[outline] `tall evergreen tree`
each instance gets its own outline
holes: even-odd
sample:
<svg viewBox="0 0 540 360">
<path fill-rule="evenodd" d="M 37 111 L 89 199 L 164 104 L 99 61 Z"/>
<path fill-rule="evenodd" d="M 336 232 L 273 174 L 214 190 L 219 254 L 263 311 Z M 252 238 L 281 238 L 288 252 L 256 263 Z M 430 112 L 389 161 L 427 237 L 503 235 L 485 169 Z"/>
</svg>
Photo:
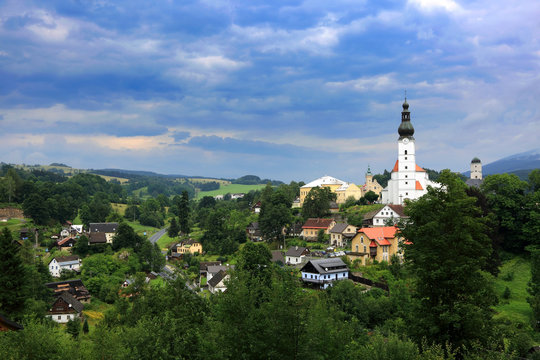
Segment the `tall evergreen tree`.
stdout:
<svg viewBox="0 0 540 360">
<path fill-rule="evenodd" d="M 173 217 L 170 223 L 169 230 L 168 228 L 168 233 L 169 237 L 173 238 L 177 237 L 180 230 L 180 229 L 177 222 L 175 217 Z"/>
<path fill-rule="evenodd" d="M 405 257 L 417 279 L 416 286 L 419 308 L 415 309 L 412 331 L 420 342 L 424 336 L 429 341 L 443 345 L 448 342 L 457 349 L 478 342 L 485 345 L 492 331 L 492 307 L 497 300 L 490 282 L 490 275 L 482 271 L 491 252 L 491 241 L 486 235 L 484 220 L 480 215 L 481 211 L 475 204 L 477 199 L 466 195 L 466 186 L 456 175 L 445 169 L 440 178 L 441 188 L 428 188 L 428 193 L 419 199 L 408 204 L 405 209 L 410 219 L 402 232 L 403 236 L 413 243 L 405 247 Z"/>
<path fill-rule="evenodd" d="M 24 267 L 18 251 L 18 246 L 14 243 L 11 232 L 5 227 L 0 235 L 0 310 L 5 313 L 10 314 L 16 313 L 22 310 L 25 296 L 24 291 L 26 280 Z"/>
<path fill-rule="evenodd" d="M 189 198 L 188 193 L 185 189 L 182 193 L 181 200 L 178 206 L 178 210 L 179 222 L 180 231 L 184 234 L 189 234 L 190 230 L 189 225 L 189 217 L 190 213 L 189 204 Z"/>
</svg>

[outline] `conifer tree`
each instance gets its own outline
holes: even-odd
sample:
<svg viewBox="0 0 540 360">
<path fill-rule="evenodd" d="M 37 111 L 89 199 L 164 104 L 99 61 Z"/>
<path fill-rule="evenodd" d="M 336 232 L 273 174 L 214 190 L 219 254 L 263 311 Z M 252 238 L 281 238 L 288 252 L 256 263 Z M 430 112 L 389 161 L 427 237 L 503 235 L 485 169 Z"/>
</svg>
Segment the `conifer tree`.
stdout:
<svg viewBox="0 0 540 360">
<path fill-rule="evenodd" d="M 88 334 L 89 330 L 89 327 L 87 319 L 85 319 L 83 325 L 82 330 L 84 334 Z"/>
<path fill-rule="evenodd" d="M 9 314 L 16 313 L 23 309 L 25 296 L 24 291 L 26 279 L 25 276 L 25 270 L 19 254 L 18 247 L 13 240 L 11 232 L 5 227 L 0 235 L 0 311 Z"/>
<path fill-rule="evenodd" d="M 175 217 L 173 217 L 170 223 L 169 230 L 168 228 L 168 233 L 169 237 L 173 238 L 177 237 L 180 230 L 180 229 L 177 222 Z"/>
<path fill-rule="evenodd" d="M 187 191 L 184 190 L 182 193 L 181 200 L 178 206 L 179 222 L 180 231 L 184 234 L 189 234 L 190 231 L 189 226 L 189 215 L 190 211 L 189 206 L 189 199 Z"/>
</svg>

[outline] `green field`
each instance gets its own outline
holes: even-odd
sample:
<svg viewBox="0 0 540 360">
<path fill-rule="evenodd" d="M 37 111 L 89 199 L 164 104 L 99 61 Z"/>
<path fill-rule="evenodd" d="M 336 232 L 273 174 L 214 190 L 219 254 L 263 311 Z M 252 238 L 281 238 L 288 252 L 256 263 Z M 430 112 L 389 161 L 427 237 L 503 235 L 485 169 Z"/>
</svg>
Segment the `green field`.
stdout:
<svg viewBox="0 0 540 360">
<path fill-rule="evenodd" d="M 6 222 L 0 222 L 0 229 L 2 229 L 6 226 L 11 232 L 17 231 L 23 227 L 26 223 L 26 221 L 22 219 L 11 219 Z"/>
<path fill-rule="evenodd" d="M 126 223 L 130 225 L 135 231 L 137 234 L 141 235 L 145 232 L 146 232 L 146 236 L 149 237 L 160 230 L 161 229 L 149 226 L 141 225 L 138 221 L 134 222 L 130 221 L 126 221 Z"/>
<path fill-rule="evenodd" d="M 496 313 L 495 318 L 507 319 L 520 323 L 529 324 L 532 312 L 527 300 L 528 295 L 527 290 L 527 284 L 531 277 L 530 266 L 530 261 L 519 256 L 507 261 L 502 265 L 500 273 L 495 282 L 495 288 L 497 295 L 501 297 L 500 302 L 495 308 Z M 506 287 L 510 288 L 511 295 L 508 300 L 503 299 L 502 295 Z M 505 282 L 505 278 L 508 279 L 508 274 L 513 274 L 513 279 Z"/>
<path fill-rule="evenodd" d="M 163 250 L 168 250 L 168 246 L 174 242 L 178 241 L 178 238 L 170 238 L 166 232 L 157 242 L 158 246 Z"/>
<path fill-rule="evenodd" d="M 232 194 L 235 193 L 247 193 L 252 190 L 261 190 L 267 185 L 251 185 L 233 184 L 222 186 L 221 185 L 220 189 L 211 191 L 202 191 L 197 193 L 197 199 L 200 199 L 205 196 L 211 196 L 213 197 L 219 195 L 224 195 L 228 193 Z"/>
</svg>

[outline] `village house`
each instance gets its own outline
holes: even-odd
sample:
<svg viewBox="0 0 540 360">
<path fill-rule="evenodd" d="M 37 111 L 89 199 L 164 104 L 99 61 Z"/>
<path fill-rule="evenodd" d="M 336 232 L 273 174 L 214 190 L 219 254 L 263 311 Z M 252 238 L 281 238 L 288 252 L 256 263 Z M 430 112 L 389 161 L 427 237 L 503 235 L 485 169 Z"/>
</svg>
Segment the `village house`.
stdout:
<svg viewBox="0 0 540 360">
<path fill-rule="evenodd" d="M 251 212 L 256 213 L 254 214 L 259 214 L 261 210 L 262 205 L 260 200 L 259 202 L 258 200 L 258 202 L 254 204 L 251 208 Z"/>
<path fill-rule="evenodd" d="M 355 226 L 344 223 L 337 223 L 331 228 L 330 233 L 330 243 L 332 246 L 341 247 L 341 248 L 345 247 L 350 240 L 356 235 L 357 229 Z"/>
<path fill-rule="evenodd" d="M 114 236 L 118 228 L 119 224 L 114 222 L 112 223 L 90 223 L 89 228 L 89 240 L 90 238 L 89 244 L 101 243 L 105 243 L 112 244 Z M 105 238 L 105 242 L 103 242 L 103 237 Z"/>
<path fill-rule="evenodd" d="M 304 258 L 308 255 L 310 254 L 310 250 L 304 247 L 294 246 L 289 248 L 285 255 L 285 263 L 288 265 L 297 265 L 302 263 Z"/>
<path fill-rule="evenodd" d="M 255 242 L 262 241 L 262 237 L 258 222 L 252 222 L 247 226 L 246 231 L 247 236 L 250 240 Z"/>
<path fill-rule="evenodd" d="M 390 226 L 388 227 L 383 227 L 363 228 L 359 229 L 352 241 L 351 248 L 352 249 L 348 256 L 351 260 L 361 259 L 362 265 L 367 265 L 371 259 L 371 261 L 376 260 L 380 262 L 383 261 L 390 262 L 393 255 L 397 255 L 398 257 L 402 257 L 400 242 L 401 238 L 399 237 L 398 228 L 394 226 Z"/>
<path fill-rule="evenodd" d="M 207 282 L 208 288 L 209 291 L 213 294 L 226 291 L 227 288 L 225 282 L 227 280 L 231 277 L 227 274 L 225 270 L 221 270 L 216 274 Z"/>
<path fill-rule="evenodd" d="M 68 280 L 56 282 L 46 283 L 45 286 L 53 291 L 53 297 L 58 297 L 61 293 L 67 292 L 77 299 L 79 301 L 84 303 L 90 301 L 91 297 L 89 292 L 84 285 L 81 279 L 77 279 L 73 280 Z"/>
<path fill-rule="evenodd" d="M 329 234 L 329 230 L 334 226 L 336 222 L 332 219 L 314 218 L 309 218 L 302 227 L 302 235 L 305 241 L 317 241 L 319 231 L 323 230 L 325 234 Z"/>
<path fill-rule="evenodd" d="M 189 253 L 189 254 L 193 254 L 197 253 L 202 254 L 203 251 L 202 244 L 198 241 L 191 239 L 188 240 L 177 244 L 176 243 L 176 247 L 171 248 L 172 253 L 176 253 L 180 255 L 183 255 Z"/>
<path fill-rule="evenodd" d="M 303 282 L 317 285 L 319 287 L 325 289 L 333 284 L 333 282 L 341 280 L 348 279 L 349 274 L 349 270 L 347 266 L 341 258 L 330 258 L 326 259 L 310 260 L 301 268 L 301 277 Z"/>
<path fill-rule="evenodd" d="M 48 267 L 50 272 L 53 277 L 60 277 L 62 270 L 79 272 L 81 263 L 79 256 L 75 255 L 70 256 L 58 257 L 53 258 L 49 263 Z"/>
<path fill-rule="evenodd" d="M 77 240 L 75 238 L 71 237 L 67 237 L 67 238 L 57 240 L 55 244 L 58 250 L 71 252 L 72 248 L 75 244 Z"/>
<path fill-rule="evenodd" d="M 396 225 L 399 220 L 406 217 L 404 210 L 404 205 L 399 205 L 387 204 L 382 208 L 378 210 L 370 212 L 364 215 L 363 222 L 364 227 L 375 226 L 389 226 Z"/>
<path fill-rule="evenodd" d="M 68 321 L 82 318 L 82 312 L 84 308 L 84 305 L 67 292 L 62 292 L 55 300 L 48 311 L 46 316 L 51 318 L 54 321 L 58 323 L 67 323 Z"/>
</svg>

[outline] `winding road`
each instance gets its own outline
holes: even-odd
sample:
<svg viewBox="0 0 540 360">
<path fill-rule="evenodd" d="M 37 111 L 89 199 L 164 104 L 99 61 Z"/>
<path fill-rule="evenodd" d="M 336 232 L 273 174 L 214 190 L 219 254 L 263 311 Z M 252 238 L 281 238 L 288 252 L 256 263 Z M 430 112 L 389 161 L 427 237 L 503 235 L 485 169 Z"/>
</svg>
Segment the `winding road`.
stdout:
<svg viewBox="0 0 540 360">
<path fill-rule="evenodd" d="M 155 243 L 167 232 L 168 228 L 164 228 L 162 229 L 156 233 L 152 235 L 149 239 L 150 242 L 154 244 Z"/>
</svg>

